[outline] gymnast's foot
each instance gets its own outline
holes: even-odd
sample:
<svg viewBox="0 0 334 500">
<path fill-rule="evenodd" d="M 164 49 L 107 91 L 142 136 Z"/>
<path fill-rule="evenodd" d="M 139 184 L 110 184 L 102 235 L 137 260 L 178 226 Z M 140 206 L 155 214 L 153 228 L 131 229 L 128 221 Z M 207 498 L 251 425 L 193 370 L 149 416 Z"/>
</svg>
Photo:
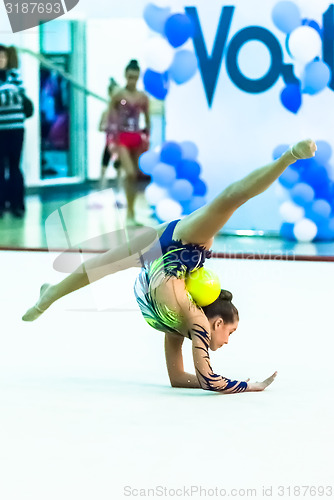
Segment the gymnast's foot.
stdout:
<svg viewBox="0 0 334 500">
<path fill-rule="evenodd" d="M 22 318 L 23 321 L 33 321 L 37 319 L 40 315 L 44 313 L 46 309 L 50 306 L 52 302 L 51 297 L 51 290 L 52 286 L 48 283 L 44 283 L 40 290 L 40 296 L 36 304 L 26 312 Z"/>
<path fill-rule="evenodd" d="M 317 147 L 314 141 L 310 139 L 306 140 L 304 140 L 290 147 L 290 152 L 295 159 L 305 159 L 314 157 L 317 149 Z"/>
<path fill-rule="evenodd" d="M 135 219 L 131 218 L 127 218 L 126 221 L 126 226 L 129 227 L 141 227 L 144 225 L 142 224 Z"/>
<path fill-rule="evenodd" d="M 142 227 L 143 225 L 137 221 L 133 212 L 129 212 L 129 210 L 126 217 L 126 226 L 129 227 Z"/>
</svg>

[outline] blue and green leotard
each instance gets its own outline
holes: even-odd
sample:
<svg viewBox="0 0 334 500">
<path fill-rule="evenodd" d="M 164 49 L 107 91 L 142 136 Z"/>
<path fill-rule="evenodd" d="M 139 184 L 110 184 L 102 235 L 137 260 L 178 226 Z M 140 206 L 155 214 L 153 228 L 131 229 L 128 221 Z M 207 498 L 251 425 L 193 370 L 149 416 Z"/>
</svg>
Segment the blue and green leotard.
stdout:
<svg viewBox="0 0 334 500">
<path fill-rule="evenodd" d="M 202 267 L 206 259 L 211 257 L 211 252 L 199 245 L 193 244 L 184 244 L 179 240 L 173 240 L 173 232 L 179 220 L 173 220 L 167 227 L 155 245 L 141 257 L 142 269 L 135 283 L 134 290 L 137 302 L 144 317 L 148 324 L 154 328 L 164 332 L 168 331 L 179 333 L 180 321 L 177 314 L 169 309 L 166 305 L 160 304 L 155 298 L 155 291 L 158 283 L 167 277 L 172 277 L 183 278 L 190 272 Z M 189 293 L 190 301 L 192 299 Z"/>
</svg>

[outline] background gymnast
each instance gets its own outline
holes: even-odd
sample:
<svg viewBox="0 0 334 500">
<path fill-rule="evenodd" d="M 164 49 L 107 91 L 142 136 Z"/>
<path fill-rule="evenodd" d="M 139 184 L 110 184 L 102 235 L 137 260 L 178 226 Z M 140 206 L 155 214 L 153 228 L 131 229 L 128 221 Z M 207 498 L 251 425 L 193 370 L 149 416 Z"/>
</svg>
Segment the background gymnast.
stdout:
<svg viewBox="0 0 334 500">
<path fill-rule="evenodd" d="M 248 379 L 244 381 L 231 380 L 214 373 L 210 365 L 209 348 L 214 351 L 228 343 L 229 337 L 237 328 L 239 320 L 238 311 L 232 303 L 232 294 L 222 289 L 219 298 L 208 306 L 201 308 L 194 301 L 186 288 L 185 279 L 190 272 L 202 267 L 206 258 L 210 258 L 210 250 L 214 237 L 238 208 L 247 201 L 265 191 L 283 172 L 287 167 L 299 160 L 313 157 L 317 148 L 313 140 L 304 140 L 292 147 L 273 163 L 254 171 L 241 180 L 230 185 L 211 202 L 179 221 L 163 224 L 156 229 L 156 238 L 152 237 L 152 230 L 132 239 L 125 244 L 88 260 L 57 285 L 44 284 L 41 288 L 39 301 L 23 317 L 23 321 L 34 321 L 56 300 L 109 274 L 132 267 L 142 267 L 135 284 L 135 293 L 138 304 L 145 319 L 152 327 L 165 333 L 165 349 L 167 368 L 172 387 L 197 388 L 225 393 L 236 393 L 248 391 L 262 391 L 274 381 L 277 372 L 262 382 L 250 383 Z M 196 375 L 186 373 L 183 368 L 182 345 L 185 337 L 191 340 Z"/>
</svg>

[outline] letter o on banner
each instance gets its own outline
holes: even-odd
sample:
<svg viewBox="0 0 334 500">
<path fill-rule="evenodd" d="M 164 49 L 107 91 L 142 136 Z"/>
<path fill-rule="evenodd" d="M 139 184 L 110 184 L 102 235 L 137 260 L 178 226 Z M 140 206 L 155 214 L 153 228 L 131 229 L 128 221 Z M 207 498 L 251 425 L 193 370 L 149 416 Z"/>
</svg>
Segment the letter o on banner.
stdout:
<svg viewBox="0 0 334 500">
<path fill-rule="evenodd" d="M 234 84 L 242 90 L 249 93 L 259 93 L 264 92 L 273 86 L 278 79 L 282 71 L 283 57 L 282 49 L 277 39 L 269 30 L 259 27 L 250 27 L 242 30 L 235 35 L 231 41 L 228 49 L 226 61 L 227 70 L 230 77 Z M 238 64 L 238 54 L 243 45 L 248 42 L 254 40 L 259 41 L 266 45 L 271 55 L 271 65 L 267 73 L 262 78 L 256 79 L 251 79 L 242 74 Z"/>
</svg>

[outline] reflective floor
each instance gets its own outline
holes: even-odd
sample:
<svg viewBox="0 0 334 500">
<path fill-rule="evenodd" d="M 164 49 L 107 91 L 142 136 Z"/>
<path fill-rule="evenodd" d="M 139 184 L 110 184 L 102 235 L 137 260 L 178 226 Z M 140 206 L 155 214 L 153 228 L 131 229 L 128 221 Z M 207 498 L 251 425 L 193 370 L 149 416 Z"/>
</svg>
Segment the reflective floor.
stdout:
<svg viewBox="0 0 334 500">
<path fill-rule="evenodd" d="M 75 234 L 76 241 L 86 241 L 94 226 L 106 232 L 124 226 L 125 207 L 116 208 L 114 191 L 112 187 L 104 191 L 85 190 L 81 192 L 54 193 L 41 196 L 36 195 L 27 197 L 26 202 L 27 209 L 24 219 L 15 219 L 7 212 L 0 221 L 0 247 L 21 248 L 58 248 L 64 244 L 63 228 L 48 231 L 46 226 L 50 227 L 51 216 L 60 209 L 66 213 L 66 220 Z M 334 258 L 334 242 L 326 243 L 305 244 L 286 241 L 274 236 L 239 236 L 223 233 L 216 237 L 213 248 L 215 252 L 231 255 L 238 254 L 251 254 L 256 257 L 281 255 L 289 257 L 298 256 L 329 256 Z M 143 224 L 154 227 L 158 224 L 152 215 L 152 211 L 147 205 L 143 192 L 141 192 L 137 201 L 138 220 Z"/>
<path fill-rule="evenodd" d="M 62 500 L 120 499 L 139 488 L 189 488 L 226 489 L 231 497 L 231 489 L 256 489 L 258 499 L 263 497 L 263 487 L 273 488 L 273 498 L 278 498 L 279 486 L 329 486 L 333 480 L 334 413 L 333 394 L 334 380 L 332 318 L 332 285 L 334 278 L 334 266 L 328 263 L 259 261 L 212 259 L 209 264 L 219 275 L 224 286 L 234 292 L 234 301 L 240 312 L 240 324 L 227 346 L 212 354 L 212 365 L 216 373 L 240 380 L 262 380 L 278 370 L 278 377 L 265 392 L 224 395 L 199 390 L 174 389 L 170 387 L 164 362 L 163 335 L 147 326 L 137 308 L 131 290 L 137 271 L 129 270 L 106 278 L 59 301 L 34 323 L 23 323 L 20 316 L 37 298 L 40 284 L 46 281 L 57 282 L 62 276 L 51 268 L 57 254 L 49 253 L 2 251 L 0 255 L 2 320 L 0 334 L 0 468 L 1 472 L 0 497 L 7 500 Z M 184 346 L 185 369 L 194 373 L 190 342 L 186 340 Z M 193 498 L 203 498 L 205 494 L 193 489 Z M 307 493 L 303 498 L 316 498 Z"/>
</svg>

